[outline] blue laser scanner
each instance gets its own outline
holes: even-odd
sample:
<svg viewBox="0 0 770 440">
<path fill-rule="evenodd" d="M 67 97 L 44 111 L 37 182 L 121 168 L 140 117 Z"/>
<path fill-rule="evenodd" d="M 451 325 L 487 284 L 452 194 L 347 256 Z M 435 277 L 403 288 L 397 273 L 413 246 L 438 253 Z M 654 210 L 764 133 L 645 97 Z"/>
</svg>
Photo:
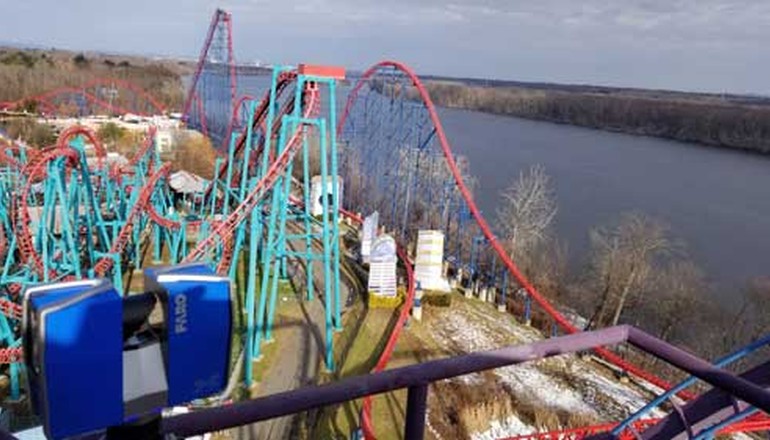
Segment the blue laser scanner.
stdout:
<svg viewBox="0 0 770 440">
<path fill-rule="evenodd" d="M 48 284 L 27 289 L 24 294 L 23 339 L 29 389 L 34 409 L 41 417 L 46 436 L 56 439 L 95 432 L 123 425 L 150 415 L 159 415 L 162 408 L 182 404 L 221 393 L 226 386 L 230 361 L 233 312 L 229 279 L 218 276 L 203 263 L 146 269 L 144 273 L 145 293 L 123 297 L 108 280 L 90 280 Z"/>
</svg>

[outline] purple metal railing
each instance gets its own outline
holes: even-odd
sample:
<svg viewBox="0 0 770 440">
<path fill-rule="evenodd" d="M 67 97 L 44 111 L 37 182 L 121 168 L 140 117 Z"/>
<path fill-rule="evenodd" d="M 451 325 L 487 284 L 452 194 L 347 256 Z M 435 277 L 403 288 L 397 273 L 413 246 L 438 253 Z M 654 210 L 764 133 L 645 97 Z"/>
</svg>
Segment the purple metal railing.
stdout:
<svg viewBox="0 0 770 440">
<path fill-rule="evenodd" d="M 602 346 L 614 345 L 626 342 L 671 364 L 750 404 L 766 411 L 770 410 L 770 393 L 751 382 L 713 366 L 708 362 L 633 327 L 619 326 L 601 330 L 558 337 L 529 344 L 458 356 L 346 379 L 326 385 L 308 387 L 230 405 L 167 418 L 163 422 L 163 432 L 186 436 L 226 429 L 335 404 L 408 387 L 405 434 L 405 439 L 423 439 L 428 385 L 437 381 L 463 375 L 563 354 L 579 352 Z"/>
<path fill-rule="evenodd" d="M 764 411 L 770 412 L 770 393 L 752 381 L 715 367 L 708 362 L 631 326 L 617 326 L 590 332 L 583 332 L 516 346 L 436 360 L 366 375 L 349 378 L 325 385 L 307 387 L 233 404 L 170 417 L 163 420 L 161 427 L 163 434 L 173 434 L 183 437 L 223 430 L 262 421 L 404 388 L 408 389 L 404 439 L 422 439 L 424 433 L 428 385 L 436 381 L 559 355 L 579 352 L 605 346 L 628 343 L 689 373 L 743 401 Z"/>
</svg>

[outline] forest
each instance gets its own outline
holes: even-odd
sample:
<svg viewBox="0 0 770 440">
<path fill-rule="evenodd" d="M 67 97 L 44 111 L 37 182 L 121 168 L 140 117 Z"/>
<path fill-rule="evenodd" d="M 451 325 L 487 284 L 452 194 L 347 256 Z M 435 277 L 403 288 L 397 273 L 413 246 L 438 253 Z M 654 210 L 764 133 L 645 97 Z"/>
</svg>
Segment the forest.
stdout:
<svg viewBox="0 0 770 440">
<path fill-rule="evenodd" d="M 432 80 L 426 83 L 426 87 L 435 104 L 440 106 L 465 109 L 639 135 L 651 136 L 686 142 L 752 151 L 766 154 L 770 152 L 770 106 L 765 100 L 731 95 L 716 95 L 592 87 L 560 87 L 509 85 L 480 86 L 457 82 Z M 416 90 L 410 92 L 416 97 Z"/>
<path fill-rule="evenodd" d="M 150 60 L 142 57 L 114 56 L 104 54 L 78 53 L 59 50 L 0 48 L 0 102 L 13 102 L 60 88 L 66 87 L 77 88 L 97 79 L 115 79 L 129 81 L 150 94 L 170 110 L 181 110 L 184 98 L 181 76 L 190 68 L 185 63 L 166 60 Z"/>
</svg>

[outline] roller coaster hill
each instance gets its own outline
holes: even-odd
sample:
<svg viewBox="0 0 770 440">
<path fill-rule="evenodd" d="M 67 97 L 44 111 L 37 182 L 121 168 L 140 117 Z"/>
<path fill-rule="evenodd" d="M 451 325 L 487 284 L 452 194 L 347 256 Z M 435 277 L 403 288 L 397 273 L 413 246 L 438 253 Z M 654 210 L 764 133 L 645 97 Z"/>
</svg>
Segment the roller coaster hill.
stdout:
<svg viewBox="0 0 770 440">
<path fill-rule="evenodd" d="M 660 396 L 627 420 L 565 431 L 532 433 L 519 438 L 711 438 L 720 434 L 766 431 L 770 426 L 769 363 L 735 374 L 726 367 L 767 344 L 768 337 L 710 363 L 632 327 L 622 326 L 584 333 L 529 283 L 503 248 L 476 205 L 467 183 L 467 166 L 452 151 L 435 108 L 416 73 L 396 61 L 381 61 L 353 79 L 351 88 L 338 84 L 347 75 L 342 68 L 306 64 L 274 67 L 266 90 L 244 90 L 234 60 L 230 14 L 219 9 L 213 16 L 183 110 L 185 124 L 209 137 L 219 152 L 212 179 L 180 206 L 169 186 L 171 166 L 160 161 L 152 128 L 127 164 L 109 164 L 106 150 L 91 130 L 75 125 L 63 131 L 53 146 L 35 151 L 0 136 L 0 250 L 2 298 L 0 302 L 0 360 L 8 387 L 6 404 L 20 406 L 31 397 L 51 437 L 67 437 L 135 421 L 120 410 L 108 423 L 100 418 L 100 393 L 72 404 L 76 396 L 64 394 L 64 402 L 49 401 L 43 412 L 35 389 L 56 387 L 55 379 L 33 380 L 50 369 L 29 336 L 35 329 L 35 299 L 42 289 L 90 289 L 97 284 L 131 302 L 126 282 L 136 270 L 145 269 L 145 284 L 174 279 L 202 283 L 235 280 L 238 266 L 245 266 L 243 309 L 247 319 L 241 339 L 246 366 L 261 359 L 265 342 L 272 340 L 280 279 L 299 274 L 304 280 L 304 301 L 321 301 L 324 312 L 324 364 L 335 371 L 334 334 L 343 327 L 340 293 L 343 233 L 360 227 L 365 219 L 353 212 L 378 213 L 379 222 L 394 239 L 406 293 L 392 330 L 372 374 L 164 418 L 155 425 L 157 433 L 191 437 L 364 397 L 357 435 L 374 439 L 371 395 L 408 388 L 404 438 L 424 438 L 429 384 L 456 376 L 579 351 L 599 363 L 660 391 Z M 463 286 L 542 331 L 547 338 L 528 344 L 385 370 L 408 318 L 421 301 L 411 254 L 420 229 L 443 235 L 444 268 Z M 626 360 L 630 352 L 657 357 L 693 376 L 678 386 Z M 92 352 L 73 351 L 55 366 L 94 372 L 82 389 L 109 390 L 93 384 L 107 376 Z M 77 336 L 91 342 L 109 331 L 89 327 Z M 255 380 L 251 367 L 234 378 L 250 386 Z M 319 200 L 312 179 L 341 183 L 325 185 Z M 711 386 L 700 394 L 688 388 L 698 379 Z M 154 267 L 162 264 L 180 268 L 170 275 Z M 650 418 L 650 410 L 662 406 L 669 414 Z M 162 407 L 173 401 L 171 381 Z M 75 374 L 67 379 L 74 390 L 80 380 Z M 318 157 L 318 170 L 311 167 L 311 157 Z M 124 321 L 122 330 L 137 327 Z"/>
</svg>

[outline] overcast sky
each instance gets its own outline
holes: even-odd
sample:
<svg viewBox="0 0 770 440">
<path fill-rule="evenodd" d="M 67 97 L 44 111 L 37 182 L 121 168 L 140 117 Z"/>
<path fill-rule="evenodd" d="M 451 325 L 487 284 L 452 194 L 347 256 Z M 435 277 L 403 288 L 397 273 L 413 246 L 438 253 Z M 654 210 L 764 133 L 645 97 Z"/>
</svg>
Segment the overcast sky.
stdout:
<svg viewBox="0 0 770 440">
<path fill-rule="evenodd" d="M 572 83 L 586 83 L 675 89 L 762 93 L 770 95 L 770 0 L 314 0 L 0 0 L 0 41 L 68 48 L 185 56 L 198 55 L 212 11 L 219 6 L 233 13 L 236 56 L 242 62 L 298 63 L 302 61 L 345 65 L 359 70 L 382 58 L 398 59 L 412 65 L 419 73 Z"/>
</svg>

